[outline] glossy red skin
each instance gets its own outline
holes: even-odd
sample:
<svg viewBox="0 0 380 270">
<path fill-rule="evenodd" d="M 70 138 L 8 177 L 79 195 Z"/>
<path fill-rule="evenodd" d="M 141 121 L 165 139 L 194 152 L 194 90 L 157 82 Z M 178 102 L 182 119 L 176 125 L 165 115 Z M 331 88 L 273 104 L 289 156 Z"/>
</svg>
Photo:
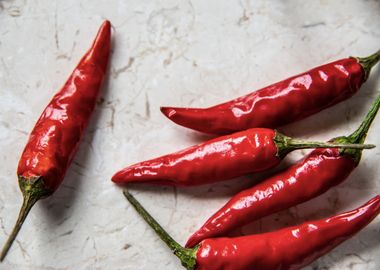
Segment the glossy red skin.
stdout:
<svg viewBox="0 0 380 270">
<path fill-rule="evenodd" d="M 111 33 L 110 21 L 104 21 L 92 46 L 80 61 L 64 85 L 60 90 L 53 98 L 42 113 L 30 135 L 29 140 L 23 152 L 18 165 L 17 175 L 27 178 L 39 176 L 43 178 L 44 185 L 47 190 L 54 192 L 63 180 L 65 173 L 75 154 L 91 115 L 95 107 L 101 84 L 105 75 L 110 51 Z"/>
<path fill-rule="evenodd" d="M 344 241 L 348 239 L 358 232 L 374 219 L 380 213 L 380 196 L 377 196 L 359 208 L 336 216 L 329 218 L 311 222 L 307 222 L 297 226 L 287 228 L 273 232 L 255 235 L 232 238 L 217 238 L 204 240 L 201 244 L 197 252 L 196 257 L 197 261 L 196 270 L 247 270 L 251 269 L 268 270 L 293 270 L 300 269 L 330 251 Z"/>
<path fill-rule="evenodd" d="M 332 187 L 337 185 L 344 181 L 356 167 L 356 163 L 351 156 L 339 154 L 339 149 L 326 148 L 328 149 L 317 149 L 313 151 L 300 162 L 269 178 L 254 187 L 245 190 L 237 194 L 219 210 L 207 220 L 205 224 L 189 238 L 186 247 L 193 247 L 205 239 L 220 236 L 224 236 L 234 229 L 238 228 L 263 217 L 299 204 L 317 196 L 325 192 Z"/>
<path fill-rule="evenodd" d="M 287 79 L 225 103 L 208 108 L 203 109 L 164 107 L 161 108 L 162 113 L 174 122 L 185 127 L 202 132 L 214 134 L 224 134 L 255 127 L 274 128 L 302 119 L 349 98 L 356 93 L 364 81 L 364 70 L 355 58 L 347 58 L 320 66 L 306 72 Z"/>
<path fill-rule="evenodd" d="M 201 144 L 193 146 L 182 151 L 132 165 L 118 172 L 112 177 L 112 181 L 122 184 L 133 182 L 146 182 L 167 185 L 180 185 L 187 186 L 204 184 L 228 179 L 249 173 L 260 171 L 276 166 L 281 160 L 277 155 L 277 147 L 273 140 L 276 134 L 274 130 L 266 129 L 256 128 L 216 138 Z"/>
</svg>

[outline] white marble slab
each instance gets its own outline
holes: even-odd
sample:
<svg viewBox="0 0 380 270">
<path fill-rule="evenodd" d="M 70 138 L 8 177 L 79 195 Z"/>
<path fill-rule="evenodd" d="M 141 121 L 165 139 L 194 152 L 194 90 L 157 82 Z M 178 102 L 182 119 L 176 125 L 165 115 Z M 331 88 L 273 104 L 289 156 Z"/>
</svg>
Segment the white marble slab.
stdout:
<svg viewBox="0 0 380 270">
<path fill-rule="evenodd" d="M 136 214 L 123 197 L 120 188 L 111 183 L 110 178 L 115 171 L 132 163 L 174 151 L 201 141 L 206 137 L 174 125 L 159 112 L 160 105 L 195 106 L 209 106 L 243 94 L 323 63 L 351 55 L 365 56 L 379 49 L 380 31 L 380 1 L 332 0 L 310 1 L 218 1 L 190 0 L 186 1 L 96 0 L 76 1 L 28 0 L 0 0 L 0 245 L 4 242 L 14 223 L 21 203 L 21 197 L 15 175 L 17 163 L 29 133 L 43 108 L 65 80 L 81 56 L 86 51 L 103 19 L 108 18 L 113 23 L 114 42 L 110 72 L 102 96 L 85 138 L 61 188 L 50 198 L 39 202 L 32 211 L 1 269 L 24 269 L 53 270 L 64 269 L 169 269 L 181 269 L 179 262 Z M 254 182 L 257 175 L 212 185 L 186 189 L 178 188 L 138 187 L 132 191 L 176 239 L 181 243 L 233 194 Z M 314 200 L 254 223 L 249 230 L 261 232 L 340 212 L 357 206 L 380 192 L 380 147 L 374 150 L 365 152 L 360 166 L 346 182 Z M 308 139 L 326 139 L 353 131 L 360 122 L 380 88 L 380 68 L 376 68 L 370 79 L 354 98 L 322 113 L 282 129 L 288 134 Z M 378 218 L 360 234 L 305 269 L 356 270 L 380 270 L 380 219 Z M 367 142 L 379 144 L 380 118 L 374 123 Z M 307 151 L 299 151 L 289 156 L 285 164 L 301 158 Z"/>
</svg>

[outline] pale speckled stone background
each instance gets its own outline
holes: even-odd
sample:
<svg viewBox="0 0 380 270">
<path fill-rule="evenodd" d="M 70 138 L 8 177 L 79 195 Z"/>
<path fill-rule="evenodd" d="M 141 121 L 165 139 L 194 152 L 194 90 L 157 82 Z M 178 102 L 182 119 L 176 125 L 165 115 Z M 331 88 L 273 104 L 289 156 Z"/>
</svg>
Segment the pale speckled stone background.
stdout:
<svg viewBox="0 0 380 270">
<path fill-rule="evenodd" d="M 90 44 L 103 19 L 110 19 L 113 25 L 113 52 L 108 79 L 85 138 L 61 188 L 50 198 L 39 202 L 32 211 L 1 269 L 32 269 L 53 270 L 64 269 L 182 269 L 178 261 L 136 214 L 122 196 L 121 189 L 110 182 L 111 175 L 125 165 L 171 152 L 201 141 L 207 137 L 174 125 L 159 113 L 159 105 L 198 106 L 209 106 L 243 94 L 323 63 L 351 55 L 365 56 L 380 49 L 380 1 L 332 0 L 310 1 L 207 1 L 197 0 L 175 1 L 43 0 L 0 0 L 0 244 L 3 244 L 15 221 L 21 202 L 21 197 L 15 175 L 17 163 L 29 133 L 43 108 L 61 85 Z M 135 187 L 132 191 L 176 239 L 181 243 L 233 194 L 261 178 L 256 175 L 217 184 L 192 188 Z M 264 219 L 242 230 L 243 233 L 267 231 L 308 220 L 323 217 L 358 206 L 380 191 L 380 147 L 374 150 L 365 152 L 360 166 L 346 182 L 317 199 Z M 376 68 L 370 79 L 355 97 L 308 119 L 281 129 L 288 134 L 304 138 L 325 139 L 351 132 L 357 127 L 373 99 L 380 90 L 380 68 Z M 380 219 L 378 218 L 358 235 L 305 269 L 349 270 L 380 269 Z M 369 133 L 368 142 L 379 144 L 380 118 Z M 283 166 L 302 157 L 307 151 L 299 151 L 292 154 L 283 162 Z"/>
</svg>

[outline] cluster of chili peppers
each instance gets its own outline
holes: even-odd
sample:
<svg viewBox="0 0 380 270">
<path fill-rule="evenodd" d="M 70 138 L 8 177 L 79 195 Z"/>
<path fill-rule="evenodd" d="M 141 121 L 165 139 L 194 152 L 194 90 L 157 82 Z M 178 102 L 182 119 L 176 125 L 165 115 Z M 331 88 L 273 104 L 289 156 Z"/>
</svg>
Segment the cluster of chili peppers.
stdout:
<svg viewBox="0 0 380 270">
<path fill-rule="evenodd" d="M 328 190 L 344 181 L 356 167 L 359 164 L 362 154 L 360 150 L 341 150 L 329 148 L 317 149 L 308 154 L 304 159 L 263 181 L 257 185 L 242 191 L 234 196 L 219 210 L 208 219 L 205 224 L 190 237 L 185 247 L 192 247 L 207 238 L 211 238 L 226 235 L 233 230 L 265 216 L 294 206 L 320 195 Z M 363 143 L 365 139 L 370 126 L 376 115 L 380 107 L 380 95 L 379 95 L 362 123 L 357 130 L 347 137 L 343 136 L 330 140 L 336 142 Z"/>
<path fill-rule="evenodd" d="M 228 232 L 255 220 L 306 201 L 323 193 L 332 187 L 344 181 L 360 162 L 361 156 L 361 149 L 350 149 L 338 150 L 334 148 L 324 148 L 313 151 L 300 162 L 269 178 L 258 185 L 243 191 L 236 195 L 223 207 L 218 211 L 195 233 L 190 237 L 185 248 L 178 244 L 154 219 L 128 191 L 123 192 L 126 197 L 139 213 L 181 261 L 182 265 L 188 270 L 235 270 L 258 269 L 268 270 L 279 269 L 299 269 L 309 264 L 358 232 L 374 219 L 380 212 L 380 196 L 377 196 L 359 208 L 326 219 L 306 222 L 302 224 L 277 231 L 262 234 L 230 238 L 226 238 Z M 380 95 L 379 95 L 359 128 L 349 136 L 344 136 L 332 139 L 331 142 L 346 143 L 363 143 L 370 127 L 380 107 Z"/>
<path fill-rule="evenodd" d="M 352 96 L 368 78 L 371 69 L 380 59 L 380 51 L 366 58 L 347 58 L 318 67 L 229 102 L 206 109 L 173 108 L 163 107 L 162 111 L 168 118 L 181 125 L 202 132 L 217 134 L 228 134 L 178 152 L 128 166 L 115 174 L 112 178 L 115 183 L 124 184 L 133 182 L 189 186 L 224 180 L 274 167 L 291 151 L 303 148 L 317 148 L 300 161 L 254 186 L 238 193 L 219 210 L 208 219 L 204 225 L 191 236 L 184 247 L 178 244 L 154 219 L 126 189 L 124 194 L 137 211 L 154 230 L 180 260 L 185 268 L 191 270 L 237 270 L 258 269 L 263 270 L 284 269 L 299 269 L 309 264 L 358 232 L 374 219 L 380 212 L 380 196 L 377 196 L 359 208 L 325 219 L 310 222 L 273 232 L 247 236 L 228 238 L 229 232 L 258 219 L 312 199 L 344 181 L 359 164 L 363 150 L 372 146 L 363 144 L 369 129 L 380 107 L 380 94 L 376 99 L 361 125 L 351 135 L 334 138 L 327 143 L 302 141 L 288 137 L 271 128 L 277 127 L 309 116 Z"/>
<path fill-rule="evenodd" d="M 206 109 L 198 109 L 166 107 L 160 108 L 166 116 L 178 124 L 203 132 L 225 135 L 175 153 L 130 166 L 116 173 L 111 180 L 120 184 L 135 182 L 189 186 L 221 181 L 250 173 L 266 170 L 279 164 L 288 153 L 296 149 L 317 148 L 302 160 L 259 184 L 237 194 L 190 237 L 185 248 L 176 243 L 127 190 L 123 193 L 141 215 L 173 251 L 187 269 L 209 270 L 284 269 L 298 269 L 310 263 L 356 233 L 374 219 L 380 212 L 380 196 L 375 197 L 359 208 L 333 217 L 263 234 L 223 239 L 230 231 L 257 219 L 303 202 L 322 194 L 330 188 L 344 181 L 360 162 L 363 149 L 374 148 L 372 144 L 364 144 L 367 133 L 380 107 L 380 94 L 359 128 L 351 135 L 334 138 L 328 142 L 305 141 L 288 137 L 272 129 L 303 118 L 320 111 L 352 96 L 367 79 L 373 66 L 380 61 L 380 51 L 366 58 L 349 58 L 336 61 L 313 69 L 234 100 Z M 16 224 L 0 254 L 0 262 L 4 259 L 32 207 L 37 201 L 53 194 L 62 182 L 69 166 L 73 159 L 95 106 L 102 82 L 106 74 L 111 44 L 111 26 L 109 21 L 104 21 L 90 50 L 85 54 L 68 79 L 44 110 L 32 131 L 19 163 L 17 171 L 20 186 L 24 199 Z"/>
</svg>

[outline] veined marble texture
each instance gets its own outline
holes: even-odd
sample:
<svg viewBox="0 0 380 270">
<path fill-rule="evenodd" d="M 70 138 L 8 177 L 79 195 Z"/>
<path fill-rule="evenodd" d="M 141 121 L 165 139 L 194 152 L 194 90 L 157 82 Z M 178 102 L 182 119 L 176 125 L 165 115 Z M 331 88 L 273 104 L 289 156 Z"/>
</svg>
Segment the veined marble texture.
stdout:
<svg viewBox="0 0 380 270">
<path fill-rule="evenodd" d="M 120 188 L 109 181 L 113 173 L 127 165 L 175 151 L 202 141 L 208 137 L 180 127 L 167 120 L 159 111 L 161 105 L 206 107 L 231 99 L 321 64 L 348 56 L 366 56 L 380 49 L 380 1 L 337 0 L 304 1 L 188 0 L 184 1 L 110 0 L 61 1 L 43 0 L 0 0 L 0 246 L 4 243 L 14 224 L 22 201 L 15 174 L 18 160 L 32 128 L 46 104 L 65 81 L 81 57 L 89 47 L 102 21 L 109 18 L 113 26 L 113 50 L 108 77 L 104 85 L 102 95 L 80 148 L 62 186 L 52 197 L 38 202 L 32 210 L 9 254 L 0 269 L 62 270 L 67 269 L 123 269 L 127 270 L 182 269 L 180 263 L 124 199 Z M 235 193 L 272 172 L 209 185 L 189 188 L 135 186 L 130 190 L 181 244 Z M 379 144 L 376 149 L 365 151 L 360 165 L 347 181 L 323 195 L 306 203 L 263 219 L 243 229 L 241 233 L 258 233 L 332 215 L 359 206 L 380 191 L 380 115 L 372 127 L 366 142 Z M 380 89 L 380 68 L 376 67 L 368 81 L 353 98 L 307 119 L 280 129 L 287 134 L 305 139 L 327 140 L 335 136 L 349 134 L 358 126 Z M 310 270 L 380 270 L 380 217 L 360 233 L 305 269 Z M 309 151 L 296 151 L 283 160 L 282 167 L 299 159 Z"/>
</svg>

